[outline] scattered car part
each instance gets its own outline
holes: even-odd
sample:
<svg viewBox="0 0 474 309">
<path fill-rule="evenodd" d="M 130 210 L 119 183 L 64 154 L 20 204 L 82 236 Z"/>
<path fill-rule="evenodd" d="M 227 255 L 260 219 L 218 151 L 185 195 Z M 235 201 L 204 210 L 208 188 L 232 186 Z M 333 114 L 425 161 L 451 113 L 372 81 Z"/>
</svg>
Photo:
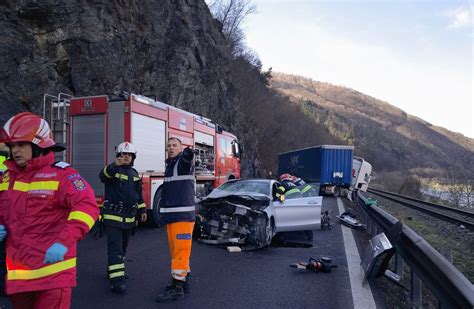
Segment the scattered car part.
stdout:
<svg viewBox="0 0 474 309">
<path fill-rule="evenodd" d="M 365 230 L 366 228 L 367 227 L 363 224 L 361 224 L 359 220 L 355 218 L 355 215 L 349 212 L 345 212 L 343 213 L 337 217 L 341 223 L 352 228 L 358 229 L 361 230 Z"/>
<path fill-rule="evenodd" d="M 322 212 L 321 227 L 321 229 L 328 228 L 326 229 L 331 229 L 333 224 L 330 221 L 331 217 L 330 216 L 330 211 L 326 211 L 328 210 Z"/>
<path fill-rule="evenodd" d="M 242 249 L 240 247 L 236 246 L 228 246 L 227 249 L 227 251 L 232 253 L 235 252 L 242 252 Z"/>
<path fill-rule="evenodd" d="M 316 272 L 327 272 L 325 273 L 331 272 L 332 268 L 337 268 L 337 265 L 333 265 L 330 257 L 324 257 L 324 256 L 317 259 L 316 259 L 312 257 L 309 258 L 308 262 L 301 262 L 290 264 L 290 267 L 302 270 L 308 270 Z"/>
</svg>

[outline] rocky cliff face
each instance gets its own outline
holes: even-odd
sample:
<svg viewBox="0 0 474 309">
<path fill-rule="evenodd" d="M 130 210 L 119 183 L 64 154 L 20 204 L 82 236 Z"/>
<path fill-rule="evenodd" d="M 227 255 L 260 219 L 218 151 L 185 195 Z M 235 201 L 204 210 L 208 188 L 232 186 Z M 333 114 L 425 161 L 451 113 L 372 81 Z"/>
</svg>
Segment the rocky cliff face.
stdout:
<svg viewBox="0 0 474 309">
<path fill-rule="evenodd" d="M 203 0 L 139 0 L 66 0 L 62 1 L 46 0 L 5 0 L 0 2 L 0 104 L 2 111 L 0 118 L 1 123 L 20 110 L 29 110 L 40 112 L 44 93 L 68 93 L 76 96 L 100 94 L 111 94 L 122 90 L 142 94 L 153 94 L 159 100 L 206 116 L 218 121 L 225 121 L 225 115 L 217 111 L 231 106 L 228 91 L 229 52 L 225 49 L 219 25 L 212 17 Z"/>
</svg>

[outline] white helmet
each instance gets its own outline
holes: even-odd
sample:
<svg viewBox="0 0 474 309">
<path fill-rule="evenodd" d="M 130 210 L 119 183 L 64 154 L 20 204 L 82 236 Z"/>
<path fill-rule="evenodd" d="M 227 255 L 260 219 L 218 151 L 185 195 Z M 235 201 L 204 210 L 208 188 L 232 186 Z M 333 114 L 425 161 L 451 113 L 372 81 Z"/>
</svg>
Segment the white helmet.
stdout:
<svg viewBox="0 0 474 309">
<path fill-rule="evenodd" d="M 116 152 L 117 154 L 122 153 L 131 153 L 136 155 L 137 153 L 136 149 L 135 149 L 134 145 L 128 142 L 124 142 L 120 144 L 116 147 Z"/>
</svg>

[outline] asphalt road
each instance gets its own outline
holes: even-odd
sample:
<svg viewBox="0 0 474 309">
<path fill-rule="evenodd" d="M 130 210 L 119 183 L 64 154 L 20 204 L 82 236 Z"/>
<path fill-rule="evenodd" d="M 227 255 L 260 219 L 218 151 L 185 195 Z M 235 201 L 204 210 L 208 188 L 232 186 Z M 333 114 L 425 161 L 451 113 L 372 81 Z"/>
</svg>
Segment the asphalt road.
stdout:
<svg viewBox="0 0 474 309">
<path fill-rule="evenodd" d="M 186 295 L 185 299 L 166 304 L 157 304 L 154 299 L 167 283 L 170 277 L 170 258 L 168 250 L 165 229 L 157 229 L 142 226 L 131 240 L 126 263 L 129 290 L 127 295 L 116 295 L 110 292 L 106 274 L 106 242 L 104 237 L 98 240 L 87 237 L 78 246 L 78 285 L 73 291 L 72 308 L 167 308 L 327 308 L 353 308 L 353 303 L 341 228 L 334 218 L 338 213 L 336 199 L 324 197 L 323 208 L 332 211 L 333 228 L 329 230 L 317 230 L 313 232 L 314 238 L 312 248 L 271 247 L 248 252 L 230 253 L 223 248 L 193 243 L 191 265 L 192 270 L 191 293 Z M 330 273 L 302 272 L 289 267 L 289 264 L 306 260 L 310 257 L 322 256 L 330 256 L 339 267 Z M 0 306 L 9 307 L 8 302 L 5 298 L 0 298 Z"/>
</svg>

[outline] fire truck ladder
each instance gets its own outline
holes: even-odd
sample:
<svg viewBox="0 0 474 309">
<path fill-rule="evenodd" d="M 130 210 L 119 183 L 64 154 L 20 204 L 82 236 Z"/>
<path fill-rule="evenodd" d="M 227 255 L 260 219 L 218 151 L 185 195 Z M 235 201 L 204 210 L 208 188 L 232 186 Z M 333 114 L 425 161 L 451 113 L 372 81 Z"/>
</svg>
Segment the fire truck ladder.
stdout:
<svg viewBox="0 0 474 309">
<path fill-rule="evenodd" d="M 50 124 L 53 137 L 56 143 L 63 143 L 66 147 L 67 141 L 67 132 L 69 123 L 68 120 L 68 110 L 70 98 L 74 97 L 64 93 L 60 93 L 56 96 L 47 94 L 44 95 L 43 106 L 43 118 L 47 119 Z M 56 153 L 56 160 L 66 161 L 67 157 L 66 150 L 62 152 Z M 48 108 L 48 117 L 46 118 L 47 112 Z"/>
</svg>

